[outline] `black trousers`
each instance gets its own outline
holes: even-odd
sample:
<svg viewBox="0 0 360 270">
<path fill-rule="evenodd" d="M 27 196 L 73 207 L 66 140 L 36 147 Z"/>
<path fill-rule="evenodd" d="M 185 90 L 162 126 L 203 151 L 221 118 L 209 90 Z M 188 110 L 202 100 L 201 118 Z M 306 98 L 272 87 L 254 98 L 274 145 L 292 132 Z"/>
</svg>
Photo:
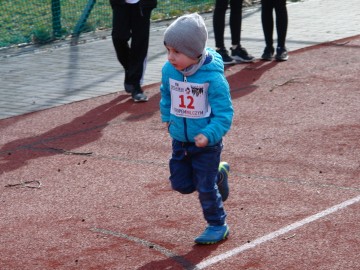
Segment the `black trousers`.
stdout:
<svg viewBox="0 0 360 270">
<path fill-rule="evenodd" d="M 213 17 L 213 23 L 215 42 L 215 46 L 218 48 L 225 48 L 224 42 L 225 20 L 225 16 L 227 8 L 228 8 L 229 0 L 216 0 L 214 12 Z M 230 0 L 230 16 L 229 21 L 231 36 L 232 45 L 240 45 L 241 39 L 241 34 L 242 12 L 243 0 Z"/>
<path fill-rule="evenodd" d="M 288 18 L 286 4 L 286 0 L 261 0 L 261 8 L 262 6 L 261 14 L 262 24 L 265 40 L 266 45 L 269 49 L 273 47 L 273 33 L 274 27 L 273 10 L 275 10 L 276 19 L 277 41 L 278 42 L 277 47 L 285 47 L 285 42 L 287 31 L 288 22 Z"/>
<path fill-rule="evenodd" d="M 117 58 L 125 70 L 125 83 L 134 85 L 141 84 L 145 70 L 146 65 L 146 61 L 149 43 L 150 21 L 151 13 L 153 8 L 140 8 L 139 3 L 135 4 L 113 5 L 113 18 L 112 39 Z"/>
</svg>

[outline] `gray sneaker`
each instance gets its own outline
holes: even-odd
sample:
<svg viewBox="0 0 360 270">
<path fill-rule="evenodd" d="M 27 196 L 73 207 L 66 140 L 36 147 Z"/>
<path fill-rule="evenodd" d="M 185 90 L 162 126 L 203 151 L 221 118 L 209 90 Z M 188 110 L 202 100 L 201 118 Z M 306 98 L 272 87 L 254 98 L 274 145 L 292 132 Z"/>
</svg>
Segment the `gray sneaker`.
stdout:
<svg viewBox="0 0 360 270">
<path fill-rule="evenodd" d="M 132 90 L 132 98 L 134 101 L 135 102 L 144 102 L 148 101 L 148 97 L 144 94 L 142 89 L 141 89 L 140 85 L 136 85 Z"/>
</svg>

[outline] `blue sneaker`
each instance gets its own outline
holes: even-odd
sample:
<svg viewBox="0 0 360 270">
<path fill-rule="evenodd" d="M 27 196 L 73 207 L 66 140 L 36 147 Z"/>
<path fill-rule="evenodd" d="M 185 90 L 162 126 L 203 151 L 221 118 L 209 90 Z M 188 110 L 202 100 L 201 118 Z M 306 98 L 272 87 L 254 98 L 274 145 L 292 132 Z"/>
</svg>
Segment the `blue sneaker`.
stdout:
<svg viewBox="0 0 360 270">
<path fill-rule="evenodd" d="M 202 234 L 195 239 L 195 243 L 200 244 L 214 244 L 218 242 L 227 238 L 229 234 L 229 228 L 227 224 L 225 224 L 221 226 L 213 226 L 209 225 Z"/>
<path fill-rule="evenodd" d="M 220 162 L 218 172 L 219 172 L 218 177 L 218 182 L 217 184 L 219 192 L 220 193 L 222 197 L 222 201 L 225 202 L 227 199 L 229 195 L 229 194 L 228 175 L 230 170 L 230 167 L 228 163 L 226 162 Z"/>
</svg>

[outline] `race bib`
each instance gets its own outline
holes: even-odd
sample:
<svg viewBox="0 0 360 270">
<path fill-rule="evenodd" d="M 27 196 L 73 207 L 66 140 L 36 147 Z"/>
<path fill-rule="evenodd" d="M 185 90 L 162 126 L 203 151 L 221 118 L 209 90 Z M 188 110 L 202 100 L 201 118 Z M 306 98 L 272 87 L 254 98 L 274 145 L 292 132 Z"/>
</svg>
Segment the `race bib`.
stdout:
<svg viewBox="0 0 360 270">
<path fill-rule="evenodd" d="M 193 83 L 189 82 L 177 81 L 169 78 L 170 85 L 171 101 L 171 114 L 181 117 L 190 118 L 204 118 L 209 116 L 211 112 L 211 108 L 208 101 L 208 83 L 200 84 Z"/>
</svg>

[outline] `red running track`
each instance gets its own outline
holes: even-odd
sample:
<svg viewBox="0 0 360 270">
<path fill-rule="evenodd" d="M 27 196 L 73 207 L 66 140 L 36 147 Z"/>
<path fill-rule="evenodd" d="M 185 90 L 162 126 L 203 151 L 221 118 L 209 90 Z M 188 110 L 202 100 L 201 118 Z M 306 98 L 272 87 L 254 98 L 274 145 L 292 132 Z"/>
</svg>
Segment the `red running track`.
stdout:
<svg viewBox="0 0 360 270">
<path fill-rule="evenodd" d="M 223 158 L 231 164 L 230 182 L 231 194 L 225 205 L 231 230 L 229 239 L 218 244 L 209 246 L 196 246 L 192 240 L 206 227 L 196 194 L 181 195 L 171 190 L 168 181 L 168 159 L 170 155 L 170 139 L 160 120 L 158 108 L 159 96 L 159 84 L 147 86 L 146 91 L 150 98 L 149 103 L 135 104 L 123 92 L 87 100 L 0 121 L 1 139 L 0 162 L 0 270 L 27 269 L 257 269 L 324 269 L 328 270 L 360 269 L 360 75 L 360 36 L 348 38 L 292 52 L 288 62 L 258 62 L 228 67 L 226 73 L 231 87 L 235 116 L 232 129 L 225 138 Z"/>
</svg>

